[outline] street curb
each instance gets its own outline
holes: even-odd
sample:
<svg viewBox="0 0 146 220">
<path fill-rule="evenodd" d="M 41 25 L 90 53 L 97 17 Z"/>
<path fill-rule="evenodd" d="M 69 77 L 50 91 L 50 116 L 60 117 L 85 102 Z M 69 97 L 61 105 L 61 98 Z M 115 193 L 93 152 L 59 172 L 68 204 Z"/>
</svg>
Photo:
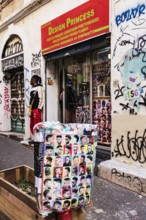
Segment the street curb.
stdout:
<svg viewBox="0 0 146 220">
<path fill-rule="evenodd" d="M 10 138 L 18 141 L 22 141 L 23 139 L 23 137 L 17 136 L 19 135 L 5 133 L 0 133 L 1 136 L 9 137 Z"/>
</svg>

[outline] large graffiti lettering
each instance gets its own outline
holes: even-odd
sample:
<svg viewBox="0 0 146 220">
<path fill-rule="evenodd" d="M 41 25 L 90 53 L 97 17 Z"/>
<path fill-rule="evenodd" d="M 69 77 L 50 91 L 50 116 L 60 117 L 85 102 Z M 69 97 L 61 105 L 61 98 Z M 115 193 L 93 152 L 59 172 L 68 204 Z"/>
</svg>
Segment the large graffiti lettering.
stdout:
<svg viewBox="0 0 146 220">
<path fill-rule="evenodd" d="M 128 8 L 123 11 L 122 3 L 121 1 L 115 2 L 114 6 L 115 8 L 115 16 L 113 21 L 115 25 L 114 27 L 117 31 L 113 42 L 116 42 L 113 48 L 112 54 L 113 60 L 113 64 L 115 61 L 114 68 L 120 73 L 121 79 L 122 84 L 115 89 L 114 94 L 116 99 L 120 99 L 119 105 L 122 106 L 122 110 L 134 109 L 134 113 L 138 114 L 142 106 L 145 106 L 145 98 L 146 90 L 144 89 L 146 84 L 146 36 L 145 32 L 146 16 L 146 5 L 140 2 L 136 5 L 132 1 L 130 9 L 129 6 L 130 0 L 129 1 L 125 1 L 125 5 L 127 3 Z"/>
<path fill-rule="evenodd" d="M 145 14 L 146 7 L 145 4 L 138 4 L 137 7 L 129 9 L 125 11 L 121 14 L 116 16 L 115 20 L 118 27 L 121 23 L 126 22 L 133 19 L 137 17 L 139 17 L 144 14 Z"/>
<path fill-rule="evenodd" d="M 8 112 L 10 111 L 10 103 L 9 105 L 10 98 L 9 91 L 7 87 L 4 87 L 4 110 Z"/>
<path fill-rule="evenodd" d="M 140 163 L 145 163 L 146 161 L 146 131 L 145 129 L 142 136 L 138 136 L 138 130 L 135 131 L 135 136 L 131 138 L 130 137 L 130 130 L 127 134 L 127 145 L 124 141 L 124 136 L 122 135 L 120 140 L 117 139 L 116 144 L 116 146 L 114 150 L 114 156 L 117 157 L 124 157 L 132 159 L 134 161 L 138 161 Z"/>
</svg>

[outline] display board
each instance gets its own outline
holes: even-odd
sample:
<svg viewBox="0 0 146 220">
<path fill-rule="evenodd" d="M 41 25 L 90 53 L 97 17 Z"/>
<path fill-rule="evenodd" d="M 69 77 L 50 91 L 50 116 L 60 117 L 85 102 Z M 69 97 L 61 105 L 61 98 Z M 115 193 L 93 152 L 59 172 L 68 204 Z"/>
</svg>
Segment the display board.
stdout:
<svg viewBox="0 0 146 220">
<path fill-rule="evenodd" d="M 34 163 L 35 183 L 36 193 L 36 197 L 38 205 L 38 209 L 40 214 L 45 217 L 52 211 L 63 212 L 70 209 L 79 207 L 84 206 L 89 204 L 91 199 L 93 182 L 93 175 L 95 156 L 95 147 L 97 144 L 97 126 L 89 124 L 61 124 L 57 122 L 38 123 L 34 128 L 34 142 L 35 140 L 34 149 L 35 154 Z"/>
<path fill-rule="evenodd" d="M 102 98 L 104 99 L 94 99 L 93 102 L 93 124 L 96 124 L 98 129 L 98 144 L 106 144 L 110 145 L 111 141 L 111 100 L 107 98 Z"/>
</svg>

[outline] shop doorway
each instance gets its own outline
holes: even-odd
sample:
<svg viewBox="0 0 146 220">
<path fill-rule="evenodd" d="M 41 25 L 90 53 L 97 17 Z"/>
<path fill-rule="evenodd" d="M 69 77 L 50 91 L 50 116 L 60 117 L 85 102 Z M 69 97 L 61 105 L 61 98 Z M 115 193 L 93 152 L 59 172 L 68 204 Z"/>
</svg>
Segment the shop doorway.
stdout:
<svg viewBox="0 0 146 220">
<path fill-rule="evenodd" d="M 48 100 L 52 98 L 52 101 L 47 101 L 48 105 L 47 111 L 52 112 L 52 116 L 54 114 L 56 107 L 53 103 L 59 103 L 58 112 L 58 120 L 63 123 L 87 123 L 96 124 L 98 128 L 98 145 L 109 147 L 111 143 L 111 104 L 110 81 L 110 49 L 111 48 L 107 47 L 102 48 L 87 52 L 66 56 L 62 58 L 50 62 L 50 73 L 49 80 L 51 77 L 56 79 L 53 85 L 49 85 L 49 91 L 47 94 Z M 49 102 L 53 107 L 53 111 L 51 110 Z M 57 97 L 57 102 L 56 101 L 55 97 Z"/>
<path fill-rule="evenodd" d="M 66 123 L 89 123 L 96 124 L 98 128 L 98 144 L 101 145 L 110 146 L 111 142 L 111 104 L 110 81 L 110 47 L 102 48 L 97 50 L 66 57 L 61 60 L 60 71 L 60 98 L 61 122 Z"/>
<path fill-rule="evenodd" d="M 4 90 L 4 116 L 6 115 L 7 124 L 9 124 L 8 130 L 9 129 L 11 129 L 11 131 L 20 132 L 24 133 L 25 127 L 25 119 L 24 121 L 25 112 L 24 87 L 24 61 L 23 46 L 22 41 L 19 36 L 18 36 L 14 34 L 10 36 L 5 45 L 3 50 L 2 57 L 1 61 L 3 74 Z"/>
<path fill-rule="evenodd" d="M 67 123 L 89 123 L 92 121 L 92 117 L 90 111 L 90 106 L 91 104 L 90 99 L 91 95 L 92 97 L 90 80 L 92 76 L 91 72 L 90 53 L 85 53 L 81 55 L 76 55 L 67 57 L 62 60 L 62 68 L 60 72 L 60 93 L 59 98 L 60 102 L 61 118 L 62 122 Z"/>
</svg>

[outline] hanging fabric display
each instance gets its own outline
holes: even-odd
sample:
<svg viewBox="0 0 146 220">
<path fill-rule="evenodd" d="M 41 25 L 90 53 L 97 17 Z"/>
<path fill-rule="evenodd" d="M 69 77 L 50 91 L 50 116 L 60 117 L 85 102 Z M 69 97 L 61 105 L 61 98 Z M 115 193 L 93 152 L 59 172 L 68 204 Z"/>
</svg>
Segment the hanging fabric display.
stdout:
<svg viewBox="0 0 146 220">
<path fill-rule="evenodd" d="M 63 212 L 72 209 L 88 205 L 90 203 L 92 196 L 93 175 L 95 160 L 95 148 L 97 144 L 97 126 L 90 124 L 62 124 L 58 122 L 46 122 L 44 123 L 38 123 L 34 128 L 34 168 L 35 182 L 36 196 L 38 208 L 40 214 L 45 217 L 51 212 Z"/>
</svg>

